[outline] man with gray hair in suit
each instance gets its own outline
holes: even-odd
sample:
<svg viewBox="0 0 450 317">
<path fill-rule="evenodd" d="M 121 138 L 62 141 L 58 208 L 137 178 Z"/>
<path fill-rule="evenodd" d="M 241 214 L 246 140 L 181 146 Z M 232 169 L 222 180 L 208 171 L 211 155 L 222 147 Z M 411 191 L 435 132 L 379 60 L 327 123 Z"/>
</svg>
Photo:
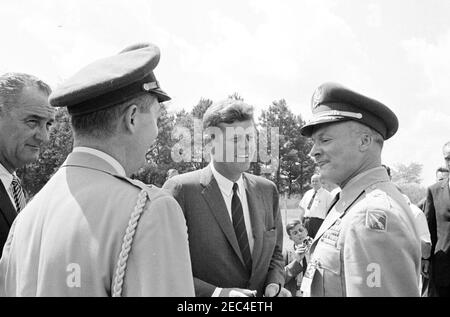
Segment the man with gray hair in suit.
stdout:
<svg viewBox="0 0 450 317">
<path fill-rule="evenodd" d="M 447 177 L 436 183 L 428 188 L 424 209 L 431 235 L 432 247 L 431 256 L 422 260 L 427 261 L 427 266 L 431 266 L 431 270 L 429 296 L 446 297 L 450 297 L 450 201 L 449 178 Z M 450 169 L 450 142 L 446 142 L 443 147 L 443 154 L 447 169 Z"/>
<path fill-rule="evenodd" d="M 54 109 L 49 105 L 48 97 L 51 92 L 51 88 L 41 80 L 31 75 L 22 73 L 7 73 L 0 76 L 0 255 L 12 224 L 17 215 L 25 206 L 25 193 L 16 172 L 21 167 L 38 159 L 42 147 L 49 139 L 49 130 L 54 120 Z"/>
</svg>

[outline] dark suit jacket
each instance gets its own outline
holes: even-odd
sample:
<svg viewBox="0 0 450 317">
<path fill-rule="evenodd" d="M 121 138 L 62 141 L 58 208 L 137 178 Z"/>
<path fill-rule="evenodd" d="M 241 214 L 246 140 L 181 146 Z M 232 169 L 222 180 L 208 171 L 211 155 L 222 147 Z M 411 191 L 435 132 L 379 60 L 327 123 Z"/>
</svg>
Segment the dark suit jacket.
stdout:
<svg viewBox="0 0 450 317">
<path fill-rule="evenodd" d="M 0 180 L 0 258 L 2 253 L 3 247 L 7 239 L 10 228 L 17 214 L 15 209 L 7 192 L 2 182 Z"/>
<path fill-rule="evenodd" d="M 429 187 L 427 191 L 427 196 L 424 208 L 431 236 L 432 244 L 432 275 L 431 282 L 438 286 L 450 286 L 450 195 L 448 179 L 446 179 Z"/>
<path fill-rule="evenodd" d="M 272 182 L 261 177 L 245 173 L 243 175 L 254 239 L 254 245 L 252 255 L 252 271 L 250 276 L 246 270 L 228 211 L 219 187 L 209 166 L 204 169 L 176 176 L 168 180 L 163 187 L 171 192 L 181 206 L 187 222 L 189 242 L 196 296 L 211 296 L 216 287 L 229 288 L 233 287 L 257 290 L 258 297 L 263 295 L 265 287 L 271 283 L 279 283 L 284 284 L 284 267 L 282 251 L 283 235 L 279 204 L 278 191 Z"/>
</svg>

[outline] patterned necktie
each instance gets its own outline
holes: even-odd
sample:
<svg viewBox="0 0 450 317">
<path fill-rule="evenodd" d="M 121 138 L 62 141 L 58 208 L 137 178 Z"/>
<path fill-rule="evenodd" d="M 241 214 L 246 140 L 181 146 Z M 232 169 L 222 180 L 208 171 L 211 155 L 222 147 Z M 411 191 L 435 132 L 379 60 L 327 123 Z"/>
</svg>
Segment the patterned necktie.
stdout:
<svg viewBox="0 0 450 317">
<path fill-rule="evenodd" d="M 309 211 L 313 203 L 315 197 L 317 193 L 317 191 L 314 191 L 314 193 L 307 207 L 307 208 Z"/>
<path fill-rule="evenodd" d="M 244 220 L 243 209 L 237 191 L 238 187 L 237 183 L 234 183 L 233 186 L 232 209 L 232 215 L 233 225 L 238 243 L 246 266 L 250 275 L 252 266 L 252 261 L 247 233 Z"/>
<path fill-rule="evenodd" d="M 11 184 L 13 196 L 16 208 L 17 213 L 18 213 L 24 208 L 26 203 L 25 198 L 25 196 L 21 185 L 20 180 L 15 174 L 13 177 L 13 179 Z"/>
</svg>

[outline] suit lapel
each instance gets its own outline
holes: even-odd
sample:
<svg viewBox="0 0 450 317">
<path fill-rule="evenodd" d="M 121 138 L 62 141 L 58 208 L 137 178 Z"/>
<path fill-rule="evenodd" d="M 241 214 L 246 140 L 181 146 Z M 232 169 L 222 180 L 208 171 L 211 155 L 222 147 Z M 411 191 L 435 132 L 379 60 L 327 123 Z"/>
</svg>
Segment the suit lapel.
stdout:
<svg viewBox="0 0 450 317">
<path fill-rule="evenodd" d="M 5 219 L 9 227 L 11 226 L 13 222 L 17 215 L 17 213 L 5 188 L 2 182 L 0 180 L 0 211 Z"/>
<path fill-rule="evenodd" d="M 441 187 L 442 189 L 442 193 L 443 197 L 442 198 L 447 204 L 447 209 L 450 209 L 450 195 L 449 184 L 448 179 L 445 179 L 444 182 Z"/>
<path fill-rule="evenodd" d="M 219 187 L 215 179 L 209 166 L 208 166 L 201 171 L 200 182 L 204 188 L 202 194 L 217 222 L 221 228 L 225 236 L 240 259 L 243 265 L 245 266 L 238 243 L 234 230 L 226 205 Z"/>
<path fill-rule="evenodd" d="M 436 205 L 435 207 L 437 211 L 439 209 L 445 211 L 450 210 L 450 193 L 448 179 L 445 179 L 441 184 L 439 193 L 438 194 L 437 200 L 441 205 L 442 203 L 442 208 L 436 208 Z"/>
<path fill-rule="evenodd" d="M 252 225 L 252 233 L 254 238 L 254 242 L 252 254 L 252 272 L 254 272 L 257 264 L 262 252 L 263 246 L 263 237 L 265 218 L 264 220 L 265 215 L 264 211 L 269 210 L 264 204 L 265 201 L 260 192 L 256 190 L 257 186 L 254 184 L 243 174 L 244 181 L 244 185 L 246 192 L 247 199 L 251 223 Z"/>
</svg>

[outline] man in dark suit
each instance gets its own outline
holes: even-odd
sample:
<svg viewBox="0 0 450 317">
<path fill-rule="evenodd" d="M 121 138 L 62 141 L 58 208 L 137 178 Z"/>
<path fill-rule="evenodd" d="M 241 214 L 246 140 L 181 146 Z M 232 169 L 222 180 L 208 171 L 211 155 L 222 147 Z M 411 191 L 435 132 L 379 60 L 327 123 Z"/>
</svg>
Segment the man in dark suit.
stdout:
<svg viewBox="0 0 450 317">
<path fill-rule="evenodd" d="M 279 210 L 279 196 L 275 184 L 264 178 L 245 173 L 250 166 L 256 147 L 253 108 L 239 100 L 229 99 L 211 106 L 204 115 L 203 123 L 204 136 L 211 155 L 211 162 L 206 168 L 170 178 L 164 185 L 174 196 L 181 206 L 187 221 L 189 241 L 196 296 L 291 296 L 290 292 L 283 288 L 284 280 L 284 266 L 282 252 L 283 235 L 281 218 Z"/>
<path fill-rule="evenodd" d="M 49 105 L 48 98 L 51 90 L 49 86 L 34 76 L 20 73 L 8 73 L 0 76 L 0 256 L 9 231 L 16 216 L 25 206 L 25 196 L 19 179 L 16 174 L 16 170 L 26 164 L 37 160 L 42 145 L 48 141 L 49 128 L 54 120 L 54 109 Z"/>
<path fill-rule="evenodd" d="M 425 261 L 424 270 L 427 271 L 431 263 L 431 272 L 429 296 L 450 297 L 450 201 L 449 178 L 445 178 L 428 188 L 426 200 L 424 208 L 431 236 L 432 246 L 432 255 L 430 259 L 423 259 Z M 450 142 L 447 142 L 443 148 L 444 158 L 447 166 L 450 170 Z M 427 260 L 432 261 L 427 264 Z"/>
</svg>

